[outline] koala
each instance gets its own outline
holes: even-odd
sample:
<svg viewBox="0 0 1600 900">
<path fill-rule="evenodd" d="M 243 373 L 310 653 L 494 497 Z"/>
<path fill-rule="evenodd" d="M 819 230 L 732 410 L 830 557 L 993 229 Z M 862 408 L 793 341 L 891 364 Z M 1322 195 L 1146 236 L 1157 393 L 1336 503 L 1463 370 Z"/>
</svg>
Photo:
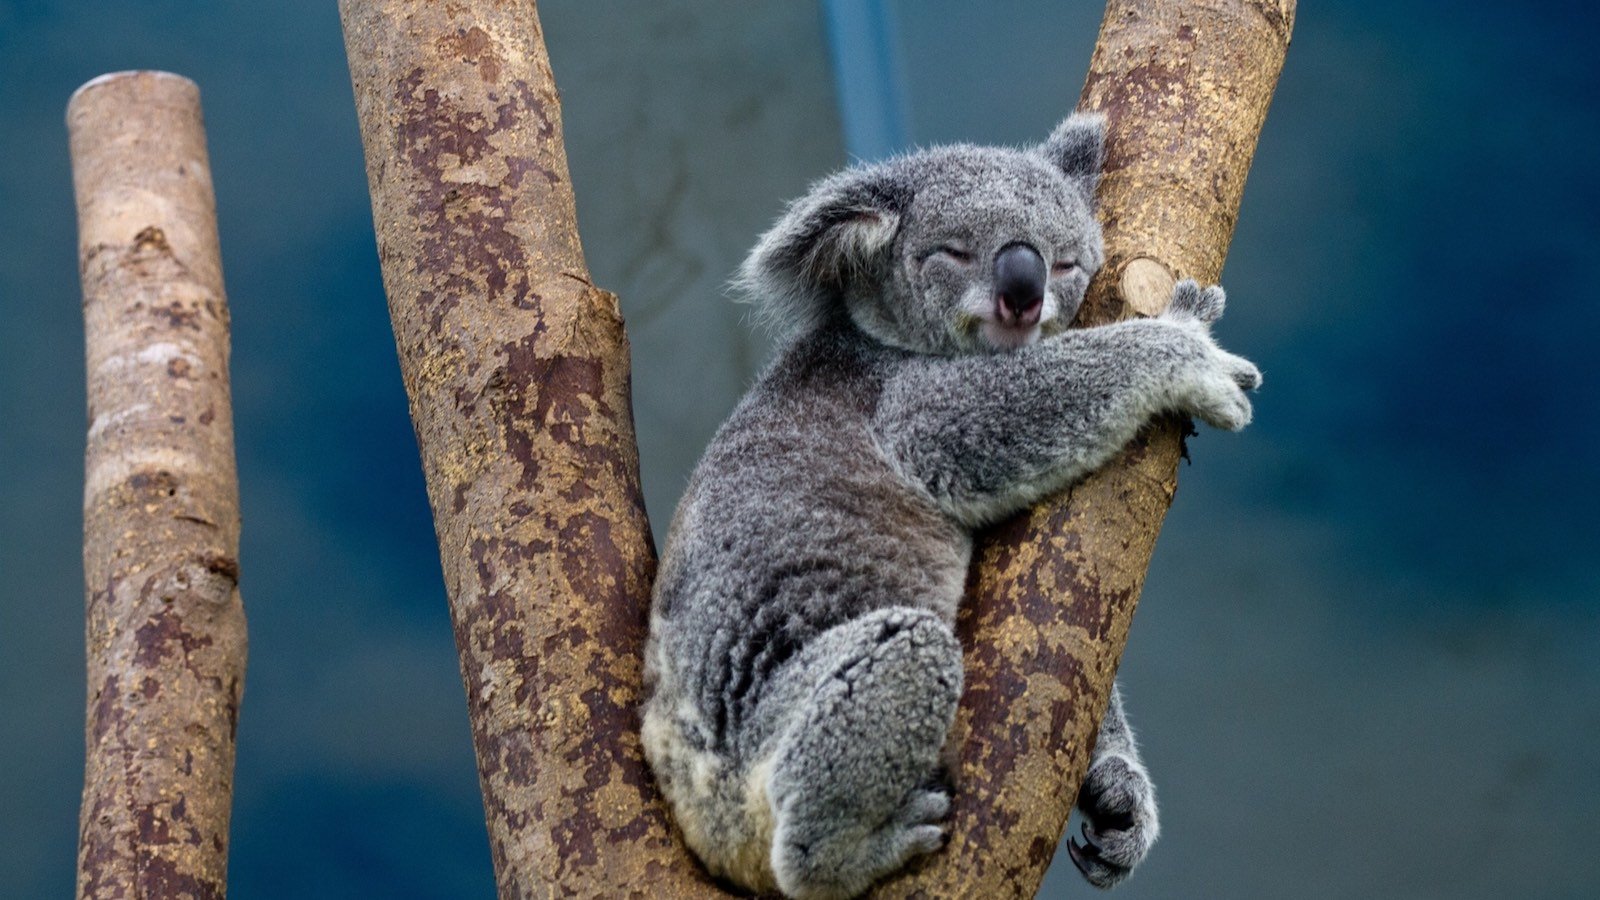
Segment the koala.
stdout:
<svg viewBox="0 0 1600 900">
<path fill-rule="evenodd" d="M 1103 159 L 1104 119 L 1073 114 L 1037 148 L 943 146 L 843 171 L 817 183 L 759 240 L 737 280 L 787 336 L 773 360 L 719 431 L 696 469 L 673 519 L 652 598 L 642 728 L 645 753 L 688 845 L 714 875 L 747 888 L 801 898 L 848 898 L 943 842 L 950 795 L 941 760 L 963 685 L 962 649 L 952 628 L 967 576 L 975 530 L 1012 515 L 1107 463 L 1154 414 L 1176 411 L 1232 431 L 1247 425 L 1260 373 L 1249 361 L 1221 350 L 1209 333 L 1224 306 L 1223 291 L 1182 281 L 1159 317 L 1068 330 L 1104 253 L 1092 199 Z M 1103 888 L 1123 879 L 1147 852 L 1159 829 L 1153 790 L 1114 690 L 1079 798 L 1085 842 L 1069 841 L 1069 855 L 1090 882 Z"/>
</svg>

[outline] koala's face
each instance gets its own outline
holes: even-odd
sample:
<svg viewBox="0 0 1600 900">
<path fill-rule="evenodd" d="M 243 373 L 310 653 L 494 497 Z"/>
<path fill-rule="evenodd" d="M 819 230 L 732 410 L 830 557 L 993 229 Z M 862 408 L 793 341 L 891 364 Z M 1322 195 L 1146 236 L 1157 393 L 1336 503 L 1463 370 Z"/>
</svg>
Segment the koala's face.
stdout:
<svg viewBox="0 0 1600 900">
<path fill-rule="evenodd" d="M 765 304 L 767 315 L 806 326 L 841 313 L 881 342 L 915 351 L 945 354 L 1003 351 L 1030 343 L 1067 328 L 1076 314 L 1091 276 L 1103 261 L 1101 234 L 1091 204 L 1101 164 L 1105 121 L 1097 116 L 1074 115 L 1061 124 L 1044 145 L 1026 150 L 959 145 L 938 148 L 839 173 L 815 185 L 758 244 L 740 273 L 743 286 Z"/>
<path fill-rule="evenodd" d="M 908 168 L 919 187 L 902 216 L 893 244 L 888 284 L 845 293 L 851 316 L 863 329 L 885 341 L 925 352 L 962 353 L 1013 349 L 1069 326 L 1081 303 L 1090 277 L 1101 261 L 1100 230 L 1083 187 L 1038 153 L 997 148 L 955 147 L 929 151 L 891 164 Z"/>
</svg>

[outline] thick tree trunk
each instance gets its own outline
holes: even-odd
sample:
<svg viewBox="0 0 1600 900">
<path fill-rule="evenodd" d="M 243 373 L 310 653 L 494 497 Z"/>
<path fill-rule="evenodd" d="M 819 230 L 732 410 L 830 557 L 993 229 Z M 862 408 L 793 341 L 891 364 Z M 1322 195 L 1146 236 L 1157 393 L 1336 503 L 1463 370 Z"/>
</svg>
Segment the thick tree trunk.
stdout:
<svg viewBox="0 0 1600 900">
<path fill-rule="evenodd" d="M 1162 520 L 1174 496 L 1184 423 L 1170 419 L 1153 424 L 1118 459 L 1062 495 L 985 535 L 975 555 L 976 563 L 960 625 L 968 673 L 955 733 L 960 752 L 950 846 L 919 873 L 884 886 L 878 897 L 1033 897 L 1055 852 L 1083 776 Z M 1094 282 L 1080 320 L 1089 325 L 1162 310 L 1178 277 L 1213 283 L 1220 274 L 1253 154 L 1289 41 L 1296 0 L 1109 0 L 1079 108 L 1108 115 L 1107 162 L 1098 197 L 1109 261 Z"/>
<path fill-rule="evenodd" d="M 86 458 L 84 557 L 87 602 L 88 714 L 77 889 L 80 897 L 224 897 L 236 730 L 246 657 L 245 619 L 237 585 L 239 516 L 228 371 L 228 324 L 213 200 L 197 87 L 187 79 L 158 71 L 107 75 L 82 86 L 69 103 L 68 119 L 79 220 L 79 251 L 86 330 L 89 425 Z"/>
<path fill-rule="evenodd" d="M 631 411 L 628 350 L 616 297 L 591 285 L 579 242 L 556 91 L 533 1 L 440 3 L 411 0 L 340 0 L 347 50 L 362 128 L 384 281 L 428 486 L 468 701 L 496 877 L 501 898 L 695 896 L 710 890 L 675 838 L 642 756 L 638 723 L 647 604 L 655 563 L 639 482 Z"/>
<path fill-rule="evenodd" d="M 439 4 L 415 0 L 340 0 L 362 130 L 386 290 L 428 483 L 470 710 L 500 896 L 697 897 L 718 894 L 676 839 L 640 753 L 637 726 L 642 651 L 653 556 L 639 490 L 629 399 L 628 353 L 615 297 L 591 285 L 578 241 L 555 90 L 533 0 Z M 1167 421 L 1149 430 L 1120 460 L 1054 502 L 988 535 L 982 544 L 962 628 L 970 675 L 957 728 L 962 754 L 952 847 L 880 890 L 885 897 L 1032 896 L 1056 848 L 1088 755 L 1159 526 L 1174 491 L 1181 423 Z M 1175 276 L 1216 279 L 1256 139 L 1288 42 L 1293 0 L 1112 0 L 1081 106 L 1110 114 L 1109 164 L 1101 195 L 1110 259 L 1085 312 L 1093 322 L 1160 308 Z"/>
</svg>

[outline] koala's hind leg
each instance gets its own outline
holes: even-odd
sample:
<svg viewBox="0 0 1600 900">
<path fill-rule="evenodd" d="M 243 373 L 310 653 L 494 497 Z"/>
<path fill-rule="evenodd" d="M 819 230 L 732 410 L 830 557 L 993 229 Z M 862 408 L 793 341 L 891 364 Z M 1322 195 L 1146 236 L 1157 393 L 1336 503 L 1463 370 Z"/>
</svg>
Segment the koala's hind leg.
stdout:
<svg viewBox="0 0 1600 900">
<path fill-rule="evenodd" d="M 1091 884 L 1107 889 L 1127 878 L 1146 856 L 1159 833 L 1159 816 L 1153 787 L 1124 714 L 1119 685 L 1114 684 L 1077 804 L 1083 815 L 1082 843 L 1075 837 L 1068 839 L 1068 850 L 1072 860 Z"/>
<path fill-rule="evenodd" d="M 959 700 L 962 678 L 961 649 L 948 624 L 931 611 L 897 606 L 863 616 L 821 634 L 790 677 L 809 679 L 808 691 L 800 696 L 775 749 L 768 793 L 776 817 L 771 866 L 783 892 L 797 898 L 844 898 L 854 896 L 913 856 L 940 848 L 945 837 L 939 822 L 948 811 L 949 795 L 930 783 Z"/>
</svg>

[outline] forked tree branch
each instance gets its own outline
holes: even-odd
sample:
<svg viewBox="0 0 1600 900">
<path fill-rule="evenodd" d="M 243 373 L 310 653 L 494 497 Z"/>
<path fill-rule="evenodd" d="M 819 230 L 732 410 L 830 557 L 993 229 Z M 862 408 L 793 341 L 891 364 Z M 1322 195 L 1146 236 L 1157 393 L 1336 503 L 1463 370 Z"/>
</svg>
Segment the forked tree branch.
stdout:
<svg viewBox="0 0 1600 900">
<path fill-rule="evenodd" d="M 640 493 L 630 407 L 628 353 L 615 297 L 591 285 L 579 243 L 554 86 L 533 0 L 340 0 L 365 148 L 384 279 L 433 509 L 470 711 L 500 896 L 695 897 L 719 895 L 677 840 L 642 757 L 637 730 L 642 648 L 654 559 Z M 962 625 L 970 674 L 956 730 L 962 754 L 951 848 L 879 889 L 883 897 L 1032 896 L 1052 856 L 1080 780 L 1159 526 L 1171 499 L 1180 444 L 1178 422 L 1162 422 L 1105 471 L 983 540 Z M 1110 114 L 1109 162 L 1101 197 L 1110 261 L 1093 288 L 1085 315 L 1095 322 L 1159 308 L 1177 275 L 1214 281 L 1220 269 L 1253 150 L 1288 41 L 1294 0 L 1111 0 L 1081 106 Z"/>
<path fill-rule="evenodd" d="M 245 620 L 238 587 L 239 514 L 228 369 L 229 327 L 198 88 L 188 79 L 161 72 L 126 72 L 95 79 L 75 92 L 67 110 L 78 212 L 87 358 L 88 414 L 84 516 L 88 685 L 86 768 L 81 811 L 77 890 L 79 897 L 224 897 L 235 743 L 246 656 Z"/>
</svg>

